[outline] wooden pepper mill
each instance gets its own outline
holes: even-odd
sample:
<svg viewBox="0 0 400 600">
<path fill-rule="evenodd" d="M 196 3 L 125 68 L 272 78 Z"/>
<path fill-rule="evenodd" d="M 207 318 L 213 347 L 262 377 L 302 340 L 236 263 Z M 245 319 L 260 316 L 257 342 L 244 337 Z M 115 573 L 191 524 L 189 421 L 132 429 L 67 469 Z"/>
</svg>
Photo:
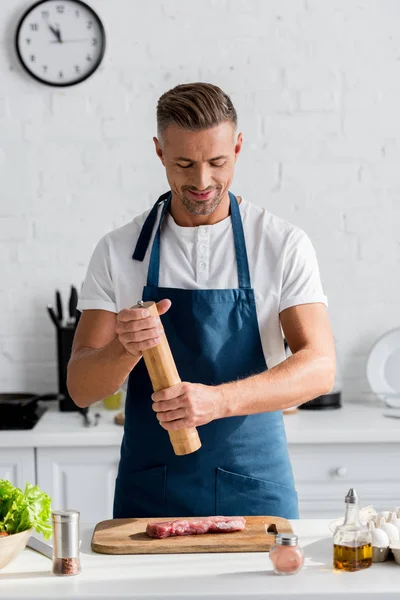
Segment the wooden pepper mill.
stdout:
<svg viewBox="0 0 400 600">
<path fill-rule="evenodd" d="M 181 382 L 171 351 L 166 335 L 162 334 L 160 343 L 156 346 L 144 351 L 143 352 L 143 357 L 155 392 L 174 386 Z M 191 428 L 183 429 L 168 432 L 174 451 L 176 455 L 184 455 L 192 453 L 198 450 L 201 446 L 201 442 L 196 428 Z M 156 303 L 151 301 L 145 302 L 141 301 L 131 308 L 140 308 L 148 310 L 151 317 L 159 317 Z"/>
</svg>

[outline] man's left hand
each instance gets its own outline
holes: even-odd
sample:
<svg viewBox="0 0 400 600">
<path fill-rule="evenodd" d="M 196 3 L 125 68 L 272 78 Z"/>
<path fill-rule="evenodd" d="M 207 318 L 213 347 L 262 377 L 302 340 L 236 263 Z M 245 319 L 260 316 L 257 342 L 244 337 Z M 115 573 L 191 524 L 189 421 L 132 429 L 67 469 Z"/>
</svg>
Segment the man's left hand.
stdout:
<svg viewBox="0 0 400 600">
<path fill-rule="evenodd" d="M 160 423 L 163 428 L 169 431 L 194 427 L 208 423 L 213 420 L 223 417 L 223 403 L 224 399 L 221 389 L 218 387 L 183 382 L 169 388 L 157 392 L 152 395 L 153 403 L 153 408 Z"/>
</svg>

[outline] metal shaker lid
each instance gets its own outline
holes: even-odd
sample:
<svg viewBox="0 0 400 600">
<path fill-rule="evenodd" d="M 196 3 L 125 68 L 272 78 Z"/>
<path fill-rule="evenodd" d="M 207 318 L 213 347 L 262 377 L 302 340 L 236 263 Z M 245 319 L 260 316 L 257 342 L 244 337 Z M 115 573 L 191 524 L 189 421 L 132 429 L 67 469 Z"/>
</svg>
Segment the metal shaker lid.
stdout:
<svg viewBox="0 0 400 600">
<path fill-rule="evenodd" d="M 60 510 L 53 511 L 52 515 L 53 537 L 53 558 L 72 558 L 79 557 L 79 548 L 80 544 L 79 537 L 79 511 L 62 509 Z"/>
<path fill-rule="evenodd" d="M 79 521 L 80 512 L 76 510 L 62 509 L 52 511 L 52 518 L 53 522 L 58 523 L 67 523 L 77 521 Z"/>
<path fill-rule="evenodd" d="M 345 503 L 348 504 L 358 504 L 359 500 L 359 498 L 355 489 L 354 488 L 350 488 L 345 498 Z"/>
<path fill-rule="evenodd" d="M 287 534 L 281 533 L 283 534 L 276 534 L 275 539 L 275 545 L 288 546 L 296 546 L 298 541 L 298 536 L 294 534 Z"/>
</svg>

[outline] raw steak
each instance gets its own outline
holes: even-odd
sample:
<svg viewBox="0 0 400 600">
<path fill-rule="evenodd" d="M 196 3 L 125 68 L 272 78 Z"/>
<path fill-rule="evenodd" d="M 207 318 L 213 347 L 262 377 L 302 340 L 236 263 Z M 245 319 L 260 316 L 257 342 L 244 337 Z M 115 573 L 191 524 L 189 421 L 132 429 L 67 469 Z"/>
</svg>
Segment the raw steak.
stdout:
<svg viewBox="0 0 400 600">
<path fill-rule="evenodd" d="M 208 533 L 227 533 L 235 531 L 241 531 L 245 529 L 246 522 L 244 518 L 239 516 L 230 517 L 218 516 L 204 517 L 189 519 L 169 521 L 154 523 L 148 523 L 146 531 L 149 537 L 161 539 L 167 537 L 193 535 Z"/>
</svg>

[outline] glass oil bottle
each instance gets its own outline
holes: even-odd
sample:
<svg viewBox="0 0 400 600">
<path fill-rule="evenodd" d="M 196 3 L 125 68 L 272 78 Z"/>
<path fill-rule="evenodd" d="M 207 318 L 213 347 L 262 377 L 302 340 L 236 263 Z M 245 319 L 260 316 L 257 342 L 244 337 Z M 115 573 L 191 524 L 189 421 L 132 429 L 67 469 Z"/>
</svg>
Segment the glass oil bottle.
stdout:
<svg viewBox="0 0 400 600">
<path fill-rule="evenodd" d="M 371 534 L 366 525 L 362 523 L 359 517 L 359 499 L 355 490 L 351 488 L 345 498 L 346 510 L 344 523 L 335 530 L 334 537 L 334 568 L 339 570 L 350 571 L 356 571 L 370 567 L 372 563 L 372 545 Z"/>
</svg>

